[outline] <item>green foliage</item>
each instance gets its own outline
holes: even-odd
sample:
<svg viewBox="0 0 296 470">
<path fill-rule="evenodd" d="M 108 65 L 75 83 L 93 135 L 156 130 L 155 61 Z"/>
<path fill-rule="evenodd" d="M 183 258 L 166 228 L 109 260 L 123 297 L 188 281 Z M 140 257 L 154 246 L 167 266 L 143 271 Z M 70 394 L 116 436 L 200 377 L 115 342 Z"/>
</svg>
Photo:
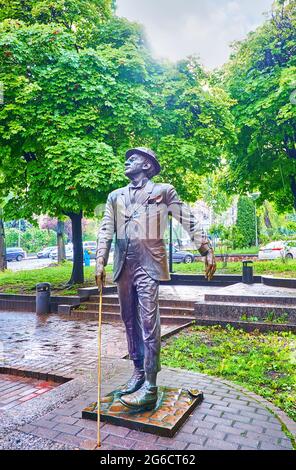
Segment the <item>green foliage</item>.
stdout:
<svg viewBox="0 0 296 470">
<path fill-rule="evenodd" d="M 224 83 L 232 98 L 236 100 L 233 110 L 238 133 L 238 141 L 229 160 L 231 171 L 226 185 L 236 192 L 240 191 L 245 192 L 261 189 L 261 203 L 266 199 L 275 201 L 280 211 L 287 211 L 296 206 L 296 144 L 295 140 L 296 114 L 296 107 L 292 98 L 295 93 L 296 81 L 296 0 L 275 3 L 272 19 L 268 20 L 254 32 L 250 33 L 246 40 L 236 44 L 231 59 L 224 69 Z"/>
<path fill-rule="evenodd" d="M 223 90 L 216 86 L 204 89 L 207 76 L 194 58 L 175 65 L 157 64 L 149 55 L 141 27 L 126 20 L 113 17 L 107 20 L 107 1 L 62 1 L 54 2 L 33 0 L 24 7 L 23 2 L 14 2 L 2 12 L 0 27 L 0 80 L 4 83 L 5 103 L 0 111 L 1 157 L 3 164 L 3 177 L 0 183 L 0 195 L 9 191 L 16 195 L 5 208 L 6 215 L 20 214 L 28 218 L 34 213 L 48 212 L 58 216 L 67 211 L 87 210 L 91 212 L 97 203 L 105 200 L 108 192 L 123 183 L 121 163 L 126 148 L 139 144 L 151 146 L 158 150 L 166 179 L 175 184 L 182 196 L 190 200 L 196 199 L 197 176 L 214 169 L 226 154 L 234 133 L 233 121 L 229 109 L 232 103 Z M 88 27 L 90 20 L 97 28 Z"/>
<path fill-rule="evenodd" d="M 110 15 L 115 3 L 107 0 L 59 0 L 53 3 L 49 0 L 32 0 L 25 2 L 16 0 L 3 7 L 0 18 L 0 80 L 4 85 L 4 104 L 0 110 L 0 198 L 13 195 L 3 210 L 6 219 L 23 217 L 31 221 L 35 215 L 47 213 L 60 218 L 68 214 L 75 225 L 75 234 L 79 233 L 80 215 L 91 215 L 98 203 L 104 202 L 110 191 L 124 184 L 123 167 L 124 153 L 127 148 L 138 145 L 151 146 L 159 152 L 166 181 L 174 183 L 182 196 L 189 200 L 196 200 L 198 176 L 216 168 L 227 153 L 234 136 L 233 120 L 229 109 L 233 102 L 222 89 L 215 85 L 203 87 L 209 79 L 193 57 L 174 66 L 156 63 L 150 55 L 141 26 Z M 74 251 L 74 272 L 79 265 L 80 274 L 75 277 L 82 280 L 81 247 Z"/>
<path fill-rule="evenodd" d="M 5 232 L 6 246 L 9 247 L 13 247 L 18 245 L 19 230 L 15 229 L 16 228 L 11 228 L 7 229 L 6 227 Z"/>
<path fill-rule="evenodd" d="M 292 419 L 296 419 L 296 391 L 295 358 L 296 335 L 287 332 L 261 334 L 257 332 L 249 333 L 229 327 L 225 329 L 218 327 L 195 327 L 181 334 L 176 338 L 171 339 L 162 351 L 162 364 L 171 367 L 179 367 L 216 376 L 223 377 L 238 383 L 271 401 L 286 412 Z"/>
<path fill-rule="evenodd" d="M 226 178 L 227 178 L 227 174 L 223 167 L 210 174 L 206 174 L 201 180 L 200 185 L 200 194 L 203 200 L 207 203 L 210 208 L 212 208 L 215 214 L 221 214 L 228 209 L 231 205 L 233 201 L 233 196 L 226 192 L 225 191 L 223 186 Z M 224 227 L 226 231 L 228 227 Z"/>
<path fill-rule="evenodd" d="M 148 96 L 144 83 L 148 76 L 141 48 L 129 43 L 117 49 L 111 46 L 97 44 L 96 48 L 83 48 L 78 52 L 75 47 L 75 33 L 53 25 L 28 25 L 5 20 L 0 26 L 0 46 L 1 76 L 5 89 L 5 103 L 0 112 L 2 150 L 1 151 L 4 179 L 0 189 L 5 194 L 9 191 L 15 194 L 5 209 L 7 217 L 16 214 L 29 218 L 33 213 L 37 214 L 47 212 L 53 215 L 59 215 L 67 211 L 92 211 L 97 204 L 104 201 L 108 192 L 123 182 L 121 160 L 122 150 L 132 145 L 135 137 L 141 135 L 143 139 L 150 128 L 155 126 L 147 100 Z"/>
<path fill-rule="evenodd" d="M 254 245 L 256 238 L 255 215 L 255 207 L 253 201 L 249 197 L 245 196 L 241 196 L 238 201 L 237 214 L 237 220 L 235 229 L 233 234 L 234 236 L 234 247 L 245 247 Z"/>
<path fill-rule="evenodd" d="M 244 321 L 253 322 L 257 322 L 259 321 L 258 317 L 246 314 L 245 312 L 243 315 L 242 313 L 241 320 Z"/>
<path fill-rule="evenodd" d="M 176 186 L 182 198 L 194 202 L 201 192 L 200 183 L 200 176 L 217 170 L 223 160 L 228 154 L 230 148 L 234 141 L 234 124 L 230 109 L 233 102 L 221 87 L 210 85 L 210 78 L 203 70 L 195 57 L 180 62 L 174 66 L 168 66 L 160 76 L 157 84 L 160 91 L 156 101 L 156 112 L 161 125 L 157 134 L 158 143 L 157 150 L 163 169 L 166 181 L 170 182 Z"/>
<path fill-rule="evenodd" d="M 71 30 L 75 25 L 75 30 L 86 30 L 91 27 L 95 27 L 103 21 L 110 17 L 113 0 L 54 0 L 24 0 L 0 0 L 0 21 L 10 18 L 23 21 L 29 24 L 38 23 L 46 24 L 53 23 L 59 24 Z"/>
<path fill-rule="evenodd" d="M 57 242 L 57 236 L 55 231 L 51 230 L 42 230 L 37 227 L 33 227 L 21 234 L 21 245 L 26 251 L 31 252 L 36 252 L 47 246 L 55 246 Z"/>
<path fill-rule="evenodd" d="M 288 314 L 286 313 L 278 314 L 273 311 L 272 311 L 268 313 L 266 318 L 263 320 L 266 322 L 277 323 L 279 324 L 288 322 Z"/>
<path fill-rule="evenodd" d="M 280 277 L 290 277 L 295 278 L 296 266 L 296 260 L 288 260 L 283 258 L 270 261 L 254 261 L 253 264 L 254 269 L 254 273 L 260 275 L 274 275 Z M 189 264 L 174 264 L 174 272 L 179 273 L 183 273 L 200 274 L 204 272 L 204 261 L 200 261 Z M 242 274 L 242 261 L 234 262 L 227 262 L 227 268 L 218 258 L 217 267 L 217 274 Z M 240 251 L 245 251 L 243 250 L 237 250 Z"/>
<path fill-rule="evenodd" d="M 56 240 L 56 232 L 52 230 L 42 230 L 36 227 L 32 227 L 23 232 L 21 232 L 20 237 L 20 242 L 21 246 L 25 251 L 35 253 L 41 249 L 46 246 L 55 246 L 57 241 Z M 6 243 L 7 247 L 18 246 L 19 232 L 16 228 L 9 228 L 5 230 L 6 238 Z"/>
</svg>

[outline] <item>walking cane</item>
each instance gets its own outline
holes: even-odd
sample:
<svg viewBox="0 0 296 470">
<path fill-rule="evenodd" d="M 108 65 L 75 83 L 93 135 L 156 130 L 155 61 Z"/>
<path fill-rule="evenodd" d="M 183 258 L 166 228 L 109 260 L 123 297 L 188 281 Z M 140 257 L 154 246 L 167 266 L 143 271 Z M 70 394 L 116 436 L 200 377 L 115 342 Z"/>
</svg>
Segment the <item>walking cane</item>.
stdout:
<svg viewBox="0 0 296 470">
<path fill-rule="evenodd" d="M 98 324 L 98 382 L 97 405 L 97 446 L 99 447 L 101 446 L 100 431 L 100 410 L 101 388 L 101 334 L 102 312 L 102 297 L 103 285 L 103 281 L 102 281 L 100 286 L 99 293 L 99 301 Z"/>
</svg>

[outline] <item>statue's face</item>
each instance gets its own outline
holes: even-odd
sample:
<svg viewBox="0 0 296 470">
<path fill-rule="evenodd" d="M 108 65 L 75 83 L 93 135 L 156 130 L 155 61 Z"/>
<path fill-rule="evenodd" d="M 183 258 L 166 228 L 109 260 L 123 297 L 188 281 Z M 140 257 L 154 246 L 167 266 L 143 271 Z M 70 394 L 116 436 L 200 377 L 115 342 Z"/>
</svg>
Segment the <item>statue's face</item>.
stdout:
<svg viewBox="0 0 296 470">
<path fill-rule="evenodd" d="M 151 165 L 143 155 L 135 154 L 133 154 L 126 160 L 125 165 L 125 175 L 130 178 L 144 171 L 150 169 Z"/>
</svg>

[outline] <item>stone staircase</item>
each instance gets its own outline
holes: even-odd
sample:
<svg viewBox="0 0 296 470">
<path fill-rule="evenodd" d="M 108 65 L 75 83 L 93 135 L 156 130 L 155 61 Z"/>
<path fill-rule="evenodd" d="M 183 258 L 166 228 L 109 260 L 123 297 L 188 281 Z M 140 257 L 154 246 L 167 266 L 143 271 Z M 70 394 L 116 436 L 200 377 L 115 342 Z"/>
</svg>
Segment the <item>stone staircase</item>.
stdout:
<svg viewBox="0 0 296 470">
<path fill-rule="evenodd" d="M 195 315 L 196 323 L 200 325 L 227 324 L 233 324 L 236 326 L 244 326 L 248 322 L 251 330 L 256 325 L 261 330 L 269 329 L 272 325 L 274 330 L 280 330 L 296 331 L 296 297 L 265 296 L 232 295 L 214 294 L 205 294 L 204 301 L 195 303 L 195 307 L 194 311 Z"/>
<path fill-rule="evenodd" d="M 161 324 L 166 325 L 183 325 L 195 320 L 194 309 L 195 301 L 185 300 L 172 300 L 160 299 L 159 304 Z M 80 306 L 71 310 L 71 317 L 82 319 L 98 319 L 99 299 L 99 295 L 92 295 L 86 300 L 81 302 Z M 119 301 L 117 294 L 111 294 L 103 295 L 102 310 L 102 320 L 105 321 L 113 321 L 111 322 L 121 321 Z"/>
<path fill-rule="evenodd" d="M 277 291 L 271 295 L 265 292 L 263 296 L 256 292 L 248 295 L 243 285 L 237 284 L 234 293 L 232 286 L 230 292 L 225 289 L 217 291 L 214 286 L 213 292 L 204 294 L 204 296 L 196 295 L 196 301 L 193 294 L 186 293 L 192 299 L 187 301 L 185 295 L 180 299 L 174 297 L 177 293 L 168 291 L 161 293 L 159 303 L 161 321 L 162 325 L 168 325 L 182 326 L 192 323 L 203 326 L 219 325 L 224 326 L 229 325 L 249 331 L 256 329 L 263 331 L 289 331 L 296 332 L 296 297 L 285 292 L 281 294 Z M 71 316 L 78 319 L 98 319 L 99 297 L 96 288 L 79 288 L 80 306 L 67 306 Z M 116 286 L 104 288 L 102 310 L 103 321 L 114 322 L 121 321 L 119 303 Z"/>
</svg>

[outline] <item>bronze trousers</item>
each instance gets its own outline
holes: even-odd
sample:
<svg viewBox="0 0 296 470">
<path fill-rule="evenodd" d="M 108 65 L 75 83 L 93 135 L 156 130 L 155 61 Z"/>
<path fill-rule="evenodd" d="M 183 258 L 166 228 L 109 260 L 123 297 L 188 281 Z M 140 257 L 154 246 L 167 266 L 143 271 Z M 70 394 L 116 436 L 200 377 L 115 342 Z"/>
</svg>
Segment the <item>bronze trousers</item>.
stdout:
<svg viewBox="0 0 296 470">
<path fill-rule="evenodd" d="M 122 271 L 117 282 L 121 315 L 123 321 L 125 325 L 130 358 L 134 361 L 144 361 L 144 368 L 146 373 L 157 373 L 160 369 L 160 348 L 161 344 L 160 319 L 158 302 L 159 282 L 151 278 L 146 272 L 138 263 L 135 255 L 128 254 L 125 261 Z"/>
</svg>

